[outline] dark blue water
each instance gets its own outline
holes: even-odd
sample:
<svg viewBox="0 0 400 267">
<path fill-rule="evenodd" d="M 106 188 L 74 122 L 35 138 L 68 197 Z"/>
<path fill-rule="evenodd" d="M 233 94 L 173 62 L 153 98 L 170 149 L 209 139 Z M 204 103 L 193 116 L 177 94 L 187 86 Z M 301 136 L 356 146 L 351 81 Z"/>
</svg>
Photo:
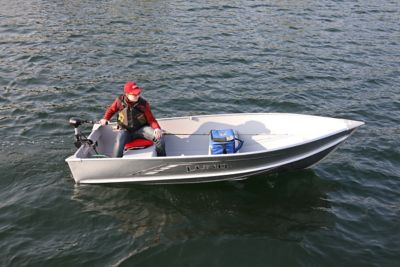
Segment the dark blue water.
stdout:
<svg viewBox="0 0 400 267">
<path fill-rule="evenodd" d="M 336 1 L 186 1 L 58 1 L 42 0 L 0 2 L 0 266 L 400 266 L 400 260 L 400 77 L 400 4 L 396 0 Z M 353 119 L 367 122 L 345 144 L 318 165 L 309 170 L 270 176 L 257 176 L 247 181 L 194 185 L 150 186 L 131 185 L 127 186 L 76 186 L 64 159 L 73 153 L 73 130 L 66 124 L 70 115 L 98 120 L 127 80 L 137 80 L 157 117 L 236 112 L 290 112 Z"/>
</svg>

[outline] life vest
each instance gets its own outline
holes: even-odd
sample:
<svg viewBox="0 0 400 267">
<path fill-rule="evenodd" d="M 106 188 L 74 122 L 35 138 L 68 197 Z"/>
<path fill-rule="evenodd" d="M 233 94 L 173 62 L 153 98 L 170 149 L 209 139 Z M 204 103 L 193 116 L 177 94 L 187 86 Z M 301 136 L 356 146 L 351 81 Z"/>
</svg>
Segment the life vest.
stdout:
<svg viewBox="0 0 400 267">
<path fill-rule="evenodd" d="M 123 108 L 119 113 L 117 120 L 118 123 L 121 127 L 133 132 L 143 127 L 144 126 L 148 125 L 147 118 L 146 120 L 145 112 L 147 101 L 140 97 L 138 101 L 132 106 L 129 106 L 124 95 L 118 96 L 118 99 Z"/>
</svg>

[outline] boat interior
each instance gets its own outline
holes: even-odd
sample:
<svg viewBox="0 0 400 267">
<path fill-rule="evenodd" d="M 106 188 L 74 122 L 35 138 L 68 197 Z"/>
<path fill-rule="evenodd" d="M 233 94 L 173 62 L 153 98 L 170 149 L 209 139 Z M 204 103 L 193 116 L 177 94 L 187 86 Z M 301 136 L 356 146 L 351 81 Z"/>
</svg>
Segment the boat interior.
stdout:
<svg viewBox="0 0 400 267">
<path fill-rule="evenodd" d="M 346 120 L 328 118 L 303 115 L 287 114 L 284 116 L 271 114 L 215 115 L 211 115 L 162 119 L 158 120 L 163 130 L 167 156 L 203 156 L 210 155 L 210 130 L 233 129 L 239 139 L 243 141 L 243 145 L 237 153 L 261 152 L 261 151 L 274 150 L 310 141 L 341 131 L 348 129 L 349 125 L 346 124 Z M 96 148 L 97 154 L 92 147 L 82 146 L 75 155 L 78 158 L 111 157 L 116 157 L 112 153 L 116 138 L 117 125 L 114 122 L 106 126 L 102 126 L 95 124 L 91 133 L 88 138 L 97 144 Z M 124 158 L 141 157 L 139 158 L 156 157 L 155 145 L 149 147 L 140 149 L 128 150 L 124 152 Z"/>
<path fill-rule="evenodd" d="M 163 136 L 165 143 L 165 147 L 167 156 L 190 156 L 211 155 L 210 144 L 210 130 L 206 133 L 192 133 L 194 134 L 180 133 L 175 134 L 173 133 L 165 132 Z M 115 144 L 118 129 L 117 129 L 116 125 L 112 125 L 103 127 L 99 125 L 95 125 L 94 130 L 88 138 L 97 143 L 96 151 L 88 147 L 83 147 L 78 150 L 77 158 L 115 157 L 113 154 L 113 148 Z M 248 152 L 263 151 L 267 149 L 268 139 L 272 139 L 270 135 L 264 134 L 253 135 L 247 134 L 240 134 L 240 130 L 234 129 L 236 137 L 243 142 L 243 146 L 235 153 L 243 153 Z M 123 158 L 141 158 L 156 157 L 155 145 L 142 148 L 136 148 L 125 150 L 124 153 Z M 239 141 L 235 140 L 235 147 L 239 146 Z M 216 127 L 216 129 L 226 129 L 222 127 Z"/>
</svg>

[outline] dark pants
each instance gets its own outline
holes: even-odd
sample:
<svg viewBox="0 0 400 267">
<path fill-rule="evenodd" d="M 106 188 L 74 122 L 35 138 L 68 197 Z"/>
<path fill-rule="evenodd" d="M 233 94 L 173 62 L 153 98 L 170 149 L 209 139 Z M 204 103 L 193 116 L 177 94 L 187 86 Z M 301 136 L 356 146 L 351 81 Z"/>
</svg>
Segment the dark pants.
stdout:
<svg viewBox="0 0 400 267">
<path fill-rule="evenodd" d="M 154 129 L 149 126 L 145 126 L 134 132 L 130 132 L 126 130 L 119 130 L 117 134 L 116 141 L 114 148 L 113 155 L 116 155 L 118 157 L 122 157 L 123 155 L 124 148 L 125 144 L 133 140 L 134 139 L 145 139 L 150 140 L 154 142 L 156 147 L 157 156 L 166 156 L 164 139 L 162 136 L 160 140 L 155 139 L 154 133 Z"/>
</svg>

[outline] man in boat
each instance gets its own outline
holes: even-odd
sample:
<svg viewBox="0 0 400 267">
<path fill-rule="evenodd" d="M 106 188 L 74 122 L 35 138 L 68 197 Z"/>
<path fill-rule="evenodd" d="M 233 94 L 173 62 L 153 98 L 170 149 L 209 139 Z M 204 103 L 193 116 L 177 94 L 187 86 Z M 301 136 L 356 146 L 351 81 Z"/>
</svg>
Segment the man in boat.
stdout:
<svg viewBox="0 0 400 267">
<path fill-rule="evenodd" d="M 112 104 L 105 112 L 104 116 L 100 121 L 100 125 L 106 125 L 114 114 L 118 112 L 118 117 L 117 121 L 120 129 L 117 136 L 117 141 L 114 148 L 114 154 L 121 158 L 123 154 L 124 145 L 132 140 L 137 138 L 150 140 L 154 142 L 156 147 L 157 156 L 166 156 L 164 139 L 163 137 L 161 128 L 151 111 L 149 103 L 145 99 L 140 96 L 141 92 L 141 88 L 133 81 L 125 83 L 124 90 L 124 94 L 117 97 Z"/>
</svg>

